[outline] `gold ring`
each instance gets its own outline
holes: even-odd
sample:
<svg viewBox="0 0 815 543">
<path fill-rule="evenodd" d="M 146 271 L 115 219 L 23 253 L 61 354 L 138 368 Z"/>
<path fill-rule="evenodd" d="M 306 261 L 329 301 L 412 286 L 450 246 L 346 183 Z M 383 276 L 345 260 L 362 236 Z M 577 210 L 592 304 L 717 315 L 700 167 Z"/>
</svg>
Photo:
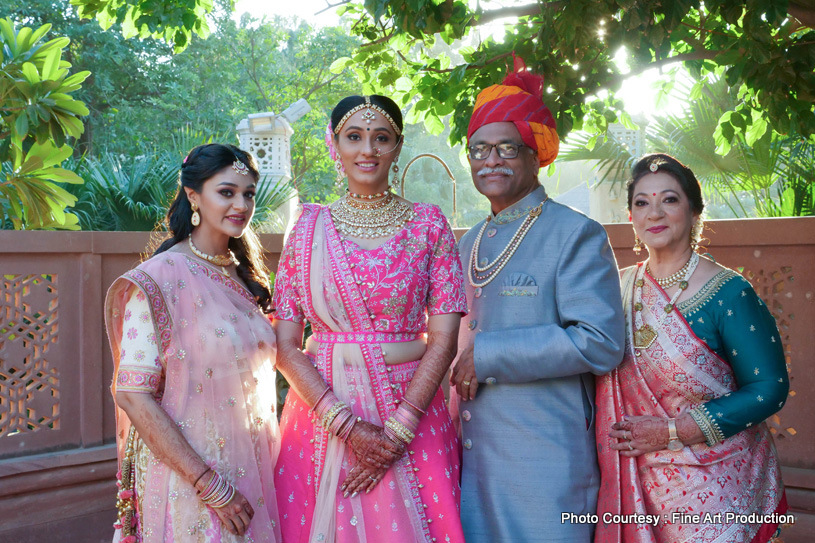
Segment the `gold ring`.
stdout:
<svg viewBox="0 0 815 543">
<path fill-rule="evenodd" d="M 471 381 L 470 381 L 464 380 L 466 381 L 462 381 L 462 384 L 466 386 L 469 386 L 471 383 Z"/>
<path fill-rule="evenodd" d="M 633 445 L 632 447 L 631 441 L 628 441 L 628 444 L 629 450 L 633 450 Z"/>
</svg>

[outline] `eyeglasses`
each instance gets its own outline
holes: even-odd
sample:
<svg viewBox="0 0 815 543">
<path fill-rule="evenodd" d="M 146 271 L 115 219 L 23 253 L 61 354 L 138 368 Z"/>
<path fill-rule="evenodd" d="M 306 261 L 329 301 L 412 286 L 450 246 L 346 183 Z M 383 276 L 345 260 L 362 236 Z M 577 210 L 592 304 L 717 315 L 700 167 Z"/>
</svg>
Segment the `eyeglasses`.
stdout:
<svg viewBox="0 0 815 543">
<path fill-rule="evenodd" d="M 524 144 L 504 143 L 497 144 L 479 144 L 468 147 L 468 155 L 470 159 L 477 160 L 483 160 L 488 158 L 493 148 L 496 148 L 499 157 L 503 159 L 512 159 L 518 156 L 521 148 L 528 147 Z"/>
</svg>

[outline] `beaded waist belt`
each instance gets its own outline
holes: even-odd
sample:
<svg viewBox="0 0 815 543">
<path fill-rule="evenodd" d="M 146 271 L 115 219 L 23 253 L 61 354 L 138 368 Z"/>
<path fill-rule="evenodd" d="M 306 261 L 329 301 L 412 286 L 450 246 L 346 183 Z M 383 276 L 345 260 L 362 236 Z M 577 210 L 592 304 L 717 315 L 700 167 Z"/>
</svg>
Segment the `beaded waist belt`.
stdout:
<svg viewBox="0 0 815 543">
<path fill-rule="evenodd" d="M 421 338 L 422 334 L 410 332 L 398 333 L 376 332 L 316 332 L 312 336 L 315 341 L 322 343 L 394 343 L 414 341 Z"/>
</svg>

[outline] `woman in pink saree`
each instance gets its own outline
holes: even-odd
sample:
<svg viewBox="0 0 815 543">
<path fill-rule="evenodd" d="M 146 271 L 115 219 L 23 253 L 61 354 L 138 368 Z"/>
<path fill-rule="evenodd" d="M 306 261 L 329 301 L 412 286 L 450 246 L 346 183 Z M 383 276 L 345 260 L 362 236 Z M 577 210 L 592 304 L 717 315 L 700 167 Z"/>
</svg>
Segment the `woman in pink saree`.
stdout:
<svg viewBox="0 0 815 543">
<path fill-rule="evenodd" d="M 649 259 L 621 272 L 627 328 L 625 358 L 618 368 L 597 380 L 597 441 L 601 475 L 595 543 L 765 543 L 774 539 L 780 525 L 789 520 L 776 450 L 764 420 L 783 407 L 789 387 L 784 355 L 774 318 L 752 288 L 740 275 L 696 253 L 703 205 L 699 184 L 691 170 L 666 154 L 651 154 L 634 164 L 628 188 L 628 202 L 636 237 L 648 249 Z"/>
<path fill-rule="evenodd" d="M 330 206 L 305 205 L 284 247 L 275 284 L 275 325 L 278 341 L 278 367 L 291 385 L 281 417 L 281 453 L 275 473 L 283 536 L 286 542 L 463 542 L 459 516 L 459 441 L 448 413 L 440 385 L 454 357 L 460 315 L 466 312 L 462 273 L 452 231 L 437 206 L 409 203 L 388 191 L 388 173 L 401 151 L 402 114 L 389 98 L 353 96 L 342 100 L 332 112 L 328 140 L 339 171 L 347 174 L 350 193 Z M 313 334 L 301 352 L 304 319 L 311 324 Z"/>
<path fill-rule="evenodd" d="M 257 239 L 248 226 L 254 211 L 254 195 L 259 173 L 251 155 L 231 145 L 210 144 L 194 148 L 183 162 L 180 175 L 181 186 L 167 216 L 171 237 L 147 260 L 115 281 L 106 298 L 106 322 L 115 364 L 112 390 L 117 406 L 117 439 L 119 458 L 119 512 L 114 541 L 123 543 L 182 542 L 226 543 L 247 541 L 273 543 L 281 541 L 272 471 L 279 449 L 273 366 L 276 354 L 273 328 L 266 315 L 271 309 L 271 294 Z"/>
</svg>

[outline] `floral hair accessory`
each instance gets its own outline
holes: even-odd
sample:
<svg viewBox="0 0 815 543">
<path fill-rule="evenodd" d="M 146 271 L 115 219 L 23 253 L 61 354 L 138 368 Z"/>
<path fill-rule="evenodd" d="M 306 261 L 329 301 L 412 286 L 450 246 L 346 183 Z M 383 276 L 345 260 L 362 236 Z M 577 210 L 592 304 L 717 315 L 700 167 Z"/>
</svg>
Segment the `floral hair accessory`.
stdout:
<svg viewBox="0 0 815 543">
<path fill-rule="evenodd" d="M 657 172 L 658 168 L 659 167 L 657 163 L 653 162 L 649 165 L 649 170 L 652 172 Z"/>
<path fill-rule="evenodd" d="M 189 155 L 188 155 L 183 158 L 182 164 L 186 164 L 187 161 L 189 157 Z"/>
<path fill-rule="evenodd" d="M 326 128 L 325 139 L 326 145 L 329 151 L 330 157 L 332 160 L 336 160 L 338 158 L 338 154 L 334 145 L 334 141 L 333 132 L 330 119 Z"/>
<path fill-rule="evenodd" d="M 243 162 L 237 159 L 233 162 L 232 167 L 238 174 L 243 175 L 249 175 L 249 169 Z"/>
</svg>

